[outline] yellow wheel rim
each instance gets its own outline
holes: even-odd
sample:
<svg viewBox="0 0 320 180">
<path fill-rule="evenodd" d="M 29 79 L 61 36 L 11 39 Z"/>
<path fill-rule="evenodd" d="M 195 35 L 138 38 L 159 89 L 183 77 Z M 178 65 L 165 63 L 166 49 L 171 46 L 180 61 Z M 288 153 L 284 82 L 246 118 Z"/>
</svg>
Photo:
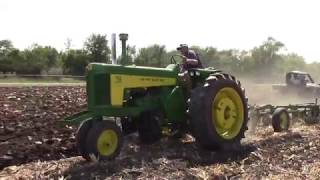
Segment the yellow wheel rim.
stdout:
<svg viewBox="0 0 320 180">
<path fill-rule="evenodd" d="M 244 122 L 244 105 L 241 98 L 236 90 L 228 87 L 229 88 L 223 88 L 218 92 L 214 98 L 212 105 L 212 121 L 213 125 L 217 132 L 222 138 L 227 139 L 231 139 L 237 136 L 239 133 Z"/>
<path fill-rule="evenodd" d="M 281 113 L 280 118 L 280 125 L 281 129 L 286 129 L 287 127 L 288 122 L 288 118 L 286 114 L 287 113 L 282 112 L 284 113 Z"/>
<path fill-rule="evenodd" d="M 104 130 L 100 135 L 97 142 L 97 149 L 100 154 L 104 156 L 109 156 L 113 154 L 116 150 L 118 145 L 118 137 L 117 133 L 113 130 L 109 130 L 111 129 L 107 130 Z"/>
</svg>

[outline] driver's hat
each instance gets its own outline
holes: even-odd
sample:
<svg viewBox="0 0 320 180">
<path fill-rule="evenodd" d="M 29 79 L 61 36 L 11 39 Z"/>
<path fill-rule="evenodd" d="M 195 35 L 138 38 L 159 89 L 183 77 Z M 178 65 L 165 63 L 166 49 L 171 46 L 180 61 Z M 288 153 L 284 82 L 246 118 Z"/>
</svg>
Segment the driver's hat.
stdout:
<svg viewBox="0 0 320 180">
<path fill-rule="evenodd" d="M 183 48 L 188 48 L 188 45 L 186 44 L 180 44 L 179 48 L 178 46 L 177 49 L 178 51 L 182 49 Z"/>
</svg>

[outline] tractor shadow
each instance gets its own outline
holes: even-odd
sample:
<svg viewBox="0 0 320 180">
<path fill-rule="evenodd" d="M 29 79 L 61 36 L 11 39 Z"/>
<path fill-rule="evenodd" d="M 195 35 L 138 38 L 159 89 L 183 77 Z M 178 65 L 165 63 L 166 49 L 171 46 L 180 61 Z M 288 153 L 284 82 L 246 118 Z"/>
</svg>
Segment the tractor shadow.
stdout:
<svg viewBox="0 0 320 180">
<path fill-rule="evenodd" d="M 126 137 L 122 151 L 119 157 L 115 160 L 111 162 L 90 163 L 83 161 L 68 169 L 64 172 L 64 176 L 68 176 L 72 179 L 89 179 L 92 177 L 98 176 L 102 178 L 113 176 L 129 177 L 134 179 L 144 173 L 143 169 L 150 169 L 157 170 L 161 165 L 166 164 L 170 167 L 170 164 L 176 164 L 171 167 L 177 169 L 190 168 L 197 166 L 205 166 L 220 163 L 226 163 L 236 161 L 240 161 L 246 158 L 251 152 L 255 151 L 256 147 L 250 144 L 245 144 L 237 151 L 230 152 L 216 151 L 208 151 L 201 148 L 193 141 L 185 141 L 171 137 L 164 137 L 161 141 L 151 145 L 143 145 L 138 141 L 136 137 L 130 136 L 132 137 Z"/>
</svg>

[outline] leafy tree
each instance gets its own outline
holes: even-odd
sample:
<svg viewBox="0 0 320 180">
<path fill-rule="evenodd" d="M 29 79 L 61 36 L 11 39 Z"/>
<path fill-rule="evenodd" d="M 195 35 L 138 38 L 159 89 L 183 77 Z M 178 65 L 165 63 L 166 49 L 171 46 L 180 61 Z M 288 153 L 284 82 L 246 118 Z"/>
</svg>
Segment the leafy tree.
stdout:
<svg viewBox="0 0 320 180">
<path fill-rule="evenodd" d="M 220 65 L 218 54 L 218 50 L 216 48 L 210 47 L 206 47 L 206 48 L 202 50 L 200 48 L 200 56 L 201 60 L 204 65 L 205 66 L 210 67 L 214 67 L 218 68 Z"/>
<path fill-rule="evenodd" d="M 16 72 L 22 74 L 39 74 L 43 71 L 47 71 L 51 68 L 55 66 L 57 62 L 58 56 L 59 55 L 56 49 L 49 46 L 42 47 L 42 46 L 35 44 L 28 49 L 26 49 L 18 56 L 22 56 L 24 58 L 19 58 L 18 57 L 19 61 L 15 60 L 16 67 Z"/>
<path fill-rule="evenodd" d="M 110 50 L 108 46 L 108 42 L 107 37 L 106 35 L 96 34 L 91 34 L 93 35 L 89 36 L 84 44 L 84 49 L 87 54 L 88 54 L 90 62 L 100 62 L 109 63 L 110 61 Z"/>
<path fill-rule="evenodd" d="M 0 55 L 4 55 L 8 53 L 14 49 L 14 48 L 11 41 L 9 40 L 1 40 L 0 43 Z"/>
<path fill-rule="evenodd" d="M 26 67 L 23 65 L 24 59 L 24 52 L 17 49 L 15 49 L 9 53 L 7 57 L 10 62 L 10 66 L 7 70 L 11 71 L 12 72 L 20 72 L 20 70 L 25 69 L 27 69 L 31 67 Z"/>
<path fill-rule="evenodd" d="M 258 47 L 255 47 L 252 51 L 252 57 L 255 61 L 255 65 L 256 75 L 261 76 L 269 75 L 270 76 L 274 72 L 276 65 L 277 61 L 281 61 L 282 57 L 279 55 L 279 51 L 283 48 L 285 47 L 283 43 L 274 39 L 275 38 L 269 37 L 263 44 Z"/>
<path fill-rule="evenodd" d="M 63 68 L 65 74 L 83 75 L 87 64 L 91 62 L 109 62 L 110 51 L 107 42 L 106 35 L 93 34 L 86 39 L 83 50 L 77 49 L 71 49 L 71 41 L 69 38 L 66 43 L 66 51 L 58 53 L 54 47 L 46 46 L 34 45 L 27 49 L 23 50 L 19 50 L 15 48 L 10 40 L 0 40 L 0 72 L 16 72 L 19 74 L 38 74 L 44 71 Z M 303 57 L 293 53 L 289 54 L 281 54 L 281 50 L 286 47 L 282 42 L 278 41 L 270 36 L 265 42 L 249 51 L 241 51 L 234 49 L 219 50 L 213 47 L 208 47 L 202 48 L 198 46 L 191 46 L 191 49 L 195 50 L 199 55 L 203 65 L 217 68 L 244 76 L 253 76 L 262 80 L 266 77 L 283 77 L 284 72 L 292 70 L 303 70 L 309 72 L 316 77 L 320 77 L 318 70 L 320 67 L 320 63 L 307 64 Z M 129 62 L 133 62 L 138 65 L 160 67 L 164 67 L 171 63 L 170 60 L 171 56 L 180 53 L 175 50 L 167 52 L 165 46 L 156 44 L 154 45 L 136 50 L 135 46 L 127 46 L 127 55 Z"/>
<path fill-rule="evenodd" d="M 277 67 L 279 67 L 279 71 L 281 72 L 285 72 L 295 70 L 301 70 L 305 69 L 306 65 L 305 61 L 303 57 L 298 55 L 294 53 L 291 53 L 287 55 L 282 55 L 282 61 L 277 64 Z"/>
<path fill-rule="evenodd" d="M 261 45 L 259 47 L 255 47 L 252 51 L 252 57 L 256 60 L 257 64 L 263 66 L 261 67 L 265 67 L 265 65 L 273 65 L 278 58 L 279 60 L 279 55 L 277 54 L 284 46 L 284 44 L 282 42 L 278 41 L 271 37 L 268 37 L 267 41 L 266 41 Z"/>
<path fill-rule="evenodd" d="M 135 54 L 137 54 L 136 50 L 136 46 L 133 46 L 127 45 L 127 49 L 126 47 L 127 53 L 128 63 L 130 64 L 134 64 L 135 63 L 135 59 L 137 55 Z M 119 64 L 123 63 L 121 62 L 122 56 L 123 55 L 121 55 L 117 57 L 117 63 Z M 128 64 L 124 64 L 127 65 L 128 65 Z"/>
<path fill-rule="evenodd" d="M 89 62 L 89 58 L 87 54 L 82 50 L 69 50 L 68 52 L 63 54 L 62 57 L 63 66 L 64 72 L 65 74 L 80 75 L 84 75 L 85 71 L 85 68 Z"/>
<path fill-rule="evenodd" d="M 256 65 L 255 61 L 252 57 L 250 53 L 246 51 L 241 51 L 238 57 L 240 62 L 239 69 L 238 68 L 238 73 L 248 74 L 251 73 L 255 72 Z"/>
<path fill-rule="evenodd" d="M 136 54 L 136 47 L 134 46 L 129 46 L 128 44 L 127 49 L 127 56 L 129 64 L 130 64 L 134 63 L 134 61 Z M 118 60 L 119 63 L 121 59 L 121 55 Z"/>
<path fill-rule="evenodd" d="M 14 48 L 11 41 L 9 40 L 1 40 L 0 43 L 0 72 L 4 72 L 5 73 L 11 71 L 13 71 L 13 67 L 11 59 L 10 60 L 9 55 L 14 49 Z"/>
<path fill-rule="evenodd" d="M 49 46 L 46 46 L 43 50 L 45 51 L 47 59 L 48 59 L 47 65 L 47 69 L 49 69 L 53 67 L 57 64 L 59 54 L 57 50 L 56 49 Z"/>
<path fill-rule="evenodd" d="M 165 60 L 167 52 L 166 51 L 165 46 L 163 46 L 155 44 L 155 45 L 150 46 L 145 48 L 141 48 L 139 51 L 135 60 L 135 64 L 138 65 L 150 66 L 157 67 L 164 67 L 166 64 L 166 60 Z"/>
</svg>

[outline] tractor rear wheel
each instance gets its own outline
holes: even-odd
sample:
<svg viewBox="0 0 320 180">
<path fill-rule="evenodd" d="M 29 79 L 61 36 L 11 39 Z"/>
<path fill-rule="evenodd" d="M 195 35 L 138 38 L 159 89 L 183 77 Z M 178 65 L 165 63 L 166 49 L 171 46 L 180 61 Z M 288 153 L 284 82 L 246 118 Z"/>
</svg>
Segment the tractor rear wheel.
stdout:
<svg viewBox="0 0 320 180">
<path fill-rule="evenodd" d="M 290 125 L 290 118 L 289 114 L 285 108 L 277 108 L 274 112 L 272 116 L 272 125 L 275 132 L 279 132 L 288 130 Z"/>
<path fill-rule="evenodd" d="M 137 121 L 138 127 L 138 132 L 140 141 L 145 144 L 151 144 L 156 142 L 160 140 L 162 135 L 161 126 L 161 119 L 155 114 L 157 113 L 152 111 L 149 111 L 141 113 L 139 121 L 138 119 Z"/>
<path fill-rule="evenodd" d="M 123 143 L 123 139 L 121 131 L 121 129 L 115 122 L 109 121 L 101 121 L 93 124 L 92 128 L 89 131 L 86 140 L 86 149 L 89 156 L 95 156 L 94 157 L 98 160 L 111 160 L 115 158 L 120 152 Z M 90 158 L 92 161 L 91 157 Z"/>
<path fill-rule="evenodd" d="M 240 144 L 240 140 L 244 137 L 244 133 L 247 129 L 248 117 L 248 106 L 244 91 L 241 87 L 240 82 L 236 80 L 233 76 L 226 74 L 215 73 L 217 74 L 210 75 L 203 86 L 197 87 L 192 91 L 189 110 L 191 118 L 190 122 L 192 133 L 196 139 L 197 143 L 204 148 L 213 150 L 217 149 L 230 150 L 238 150 Z"/>
</svg>

